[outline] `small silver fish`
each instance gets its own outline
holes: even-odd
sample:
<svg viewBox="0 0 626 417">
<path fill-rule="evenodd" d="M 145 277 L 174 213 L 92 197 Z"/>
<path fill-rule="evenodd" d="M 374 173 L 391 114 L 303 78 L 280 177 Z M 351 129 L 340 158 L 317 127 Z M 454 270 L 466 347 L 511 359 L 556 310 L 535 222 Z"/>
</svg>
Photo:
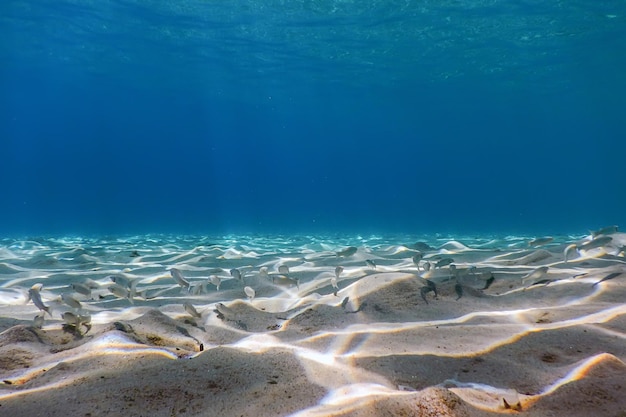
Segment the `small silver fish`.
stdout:
<svg viewBox="0 0 626 417">
<path fill-rule="evenodd" d="M 617 233 L 619 229 L 617 225 L 613 225 L 611 226 L 607 226 L 595 231 L 592 231 L 591 234 L 594 237 L 601 235 L 605 235 L 610 234 Z"/>
<path fill-rule="evenodd" d="M 35 316 L 33 320 L 33 327 L 40 329 L 43 327 L 44 321 L 44 316 L 39 314 Z"/>
<path fill-rule="evenodd" d="M 179 285 L 183 288 L 187 288 L 188 289 L 190 288 L 190 284 L 183 276 L 181 272 L 181 271 L 176 268 L 171 268 L 170 271 L 171 276 L 172 276 L 178 285 Z"/>
<path fill-rule="evenodd" d="M 495 280 L 493 273 L 491 273 L 489 278 L 485 281 L 484 288 L 483 286 L 482 290 L 487 290 Z"/>
<path fill-rule="evenodd" d="M 464 292 L 464 288 L 461 284 L 457 283 L 456 285 L 455 283 L 454 289 L 457 296 L 456 300 L 458 301 L 463 296 Z"/>
<path fill-rule="evenodd" d="M 278 272 L 281 274 L 288 275 L 289 273 L 289 267 L 286 265 L 280 265 L 278 268 Z"/>
<path fill-rule="evenodd" d="M 39 292 L 43 286 L 43 284 L 38 283 L 34 284 L 28 292 L 29 296 L 29 300 L 32 300 L 35 306 L 40 310 L 46 312 L 51 316 L 50 309 L 49 307 L 44 305 Z"/>
<path fill-rule="evenodd" d="M 272 279 L 272 282 L 277 285 L 284 286 L 289 286 L 295 284 L 298 289 L 299 289 L 299 280 L 297 279 L 292 278 L 286 275 L 280 274 L 273 274 L 271 275 Z"/>
<path fill-rule="evenodd" d="M 435 266 L 433 267 L 437 268 L 441 268 L 441 267 L 449 265 L 455 261 L 451 258 L 443 258 L 436 262 Z"/>
<path fill-rule="evenodd" d="M 75 327 L 79 327 L 80 323 L 79 317 L 75 314 L 71 312 L 64 312 L 62 315 L 63 320 L 67 323 L 65 324 Z"/>
<path fill-rule="evenodd" d="M 73 289 L 72 290 L 82 295 L 89 297 L 91 296 L 91 291 L 92 289 L 88 286 L 84 284 L 80 283 L 74 283 L 69 286 Z"/>
<path fill-rule="evenodd" d="M 199 318 L 201 317 L 201 315 L 192 304 L 188 302 L 184 302 L 183 305 L 184 308 L 186 312 L 192 316 L 192 317 Z"/>
<path fill-rule="evenodd" d="M 528 245 L 534 247 L 542 246 L 552 242 L 555 238 L 548 236 L 544 237 L 536 238 L 528 242 Z"/>
<path fill-rule="evenodd" d="M 377 266 L 376 265 L 374 261 L 368 259 L 365 261 L 367 266 L 371 269 L 375 271 Z"/>
<path fill-rule="evenodd" d="M 78 310 L 82 309 L 82 304 L 76 299 L 70 295 L 62 292 L 61 296 L 61 300 L 67 305 L 73 308 Z"/>
<path fill-rule="evenodd" d="M 434 297 L 437 298 L 438 297 L 438 293 L 437 288 L 435 283 L 429 280 L 423 280 L 426 285 L 421 288 L 420 291 L 421 298 L 427 303 L 425 304 L 429 304 L 428 300 L 427 300 L 426 296 L 429 292 L 433 292 L 434 293 Z"/>
<path fill-rule="evenodd" d="M 600 236 L 577 247 L 580 250 L 588 250 L 604 246 L 612 242 L 613 238 L 610 236 Z"/>
<path fill-rule="evenodd" d="M 221 280 L 218 276 L 214 275 L 210 275 L 209 280 L 211 284 L 215 285 L 217 290 L 219 291 L 221 282 Z"/>
<path fill-rule="evenodd" d="M 82 283 L 91 289 L 96 289 L 100 287 L 100 285 L 95 281 L 89 278 L 88 278 Z"/>
<path fill-rule="evenodd" d="M 599 284 L 606 281 L 613 279 L 621 275 L 622 275 L 623 272 L 619 271 L 621 272 L 614 272 L 609 274 L 605 276 L 601 279 L 593 284 L 592 287 L 594 287 Z"/>
<path fill-rule="evenodd" d="M 253 300 L 255 297 L 255 290 L 252 288 L 248 286 L 246 286 L 245 288 L 244 286 L 244 291 L 247 296 L 250 300 Z"/>
<path fill-rule="evenodd" d="M 130 288 L 131 286 L 131 280 L 128 278 L 120 274 L 113 274 L 115 275 L 110 275 L 105 278 L 107 278 L 116 284 L 126 287 Z"/>
<path fill-rule="evenodd" d="M 234 310 L 233 310 L 222 303 L 216 303 L 216 309 L 218 313 L 228 320 L 235 320 L 237 316 L 237 315 Z"/>
<path fill-rule="evenodd" d="M 450 277 L 453 278 L 458 281 L 459 275 L 455 264 L 450 264 L 449 267 Z"/>
<path fill-rule="evenodd" d="M 337 266 L 335 269 L 335 277 L 338 279 L 343 271 L 344 271 L 344 268 L 341 266 Z"/>
<path fill-rule="evenodd" d="M 334 289 L 338 289 L 337 278 L 335 277 L 331 277 L 331 281 L 330 281 L 332 286 Z"/>
<path fill-rule="evenodd" d="M 353 255 L 358 251 L 357 247 L 356 247 L 351 246 L 344 249 L 337 252 L 336 251 L 336 256 L 339 257 L 349 257 Z"/>
<path fill-rule="evenodd" d="M 204 283 L 200 283 L 200 284 L 192 286 L 192 288 L 190 292 L 194 295 L 200 295 L 203 293 L 204 289 Z"/>
<path fill-rule="evenodd" d="M 263 278 L 268 279 L 269 277 L 268 268 L 265 266 L 259 268 L 259 276 Z"/>
<path fill-rule="evenodd" d="M 230 270 L 230 275 L 234 278 L 240 281 L 242 281 L 243 277 L 240 270 L 236 268 L 234 268 Z"/>
<path fill-rule="evenodd" d="M 420 262 L 422 259 L 423 258 L 423 254 L 420 252 L 419 252 L 414 255 L 413 254 L 412 260 L 413 262 L 416 266 L 418 270 L 418 273 L 420 270 Z"/>
<path fill-rule="evenodd" d="M 91 328 L 91 316 L 88 315 L 84 316 L 75 314 L 71 312 L 64 312 L 62 315 L 63 320 L 65 321 L 66 325 L 75 328 L 80 334 L 80 327 L 82 326 L 86 327 L 88 332 Z"/>
<path fill-rule="evenodd" d="M 118 284 L 114 284 L 106 288 L 112 293 L 112 294 L 119 298 L 126 298 L 130 299 L 130 294 L 129 289 L 125 287 Z"/>
<path fill-rule="evenodd" d="M 529 281 L 533 281 L 541 279 L 547 274 L 549 267 L 547 266 L 542 266 L 535 269 L 529 273 L 522 277 L 522 283 L 525 283 Z"/>
</svg>

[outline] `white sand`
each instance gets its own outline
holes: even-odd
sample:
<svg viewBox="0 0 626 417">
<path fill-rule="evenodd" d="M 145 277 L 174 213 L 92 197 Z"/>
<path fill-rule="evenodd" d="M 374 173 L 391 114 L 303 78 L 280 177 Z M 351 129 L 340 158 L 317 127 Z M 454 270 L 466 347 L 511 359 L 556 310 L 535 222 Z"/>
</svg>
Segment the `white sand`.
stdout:
<svg viewBox="0 0 626 417">
<path fill-rule="evenodd" d="M 578 253 L 565 264 L 562 253 L 568 244 L 589 241 L 591 237 L 561 237 L 540 248 L 528 247 L 529 238 L 451 239 L 425 238 L 419 273 L 411 258 L 418 252 L 409 237 L 382 238 L 248 237 L 214 239 L 187 237 L 151 236 L 107 240 L 63 239 L 5 240 L 0 242 L 0 390 L 0 416 L 300 416 L 491 416 L 514 412 L 530 416 L 626 416 L 626 283 L 625 234 L 613 233 L 610 243 Z M 41 300 L 52 309 L 40 330 L 32 324 L 39 310 L 28 298 L 29 287 L 42 283 Z M 109 290 L 112 273 L 121 287 L 132 290 L 132 299 L 115 297 Z M 90 317 L 90 321 L 75 327 L 64 325 L 63 312 Z M 433 263 L 450 256 L 457 273 L 447 265 L 424 273 L 425 261 Z M 85 283 L 96 281 L 90 297 L 73 291 L 68 285 Z M 168 271 L 173 267 L 181 271 L 192 291 L 178 285 Z M 61 302 L 60 294 L 67 293 L 82 303 L 80 311 Z M 338 264 L 345 268 L 339 277 L 337 295 L 330 281 Z M 548 266 L 547 274 L 531 279 L 521 279 L 540 266 Z M 345 258 L 335 254 L 351 245 L 359 249 Z M 182 305 L 190 302 L 202 317 L 193 317 Z M 207 279 L 212 274 L 221 278 L 220 291 Z M 230 275 L 233 267 L 244 273 L 243 283 Z M 254 288 L 254 300 L 247 297 L 243 286 Z M 278 273 L 281 265 L 289 266 L 289 273 Z M 438 291 L 423 291 L 433 282 Z M 496 279 L 484 290 L 491 275 Z M 504 400 L 514 409 L 505 409 Z M 267 275 L 258 272 L 266 266 Z"/>
</svg>

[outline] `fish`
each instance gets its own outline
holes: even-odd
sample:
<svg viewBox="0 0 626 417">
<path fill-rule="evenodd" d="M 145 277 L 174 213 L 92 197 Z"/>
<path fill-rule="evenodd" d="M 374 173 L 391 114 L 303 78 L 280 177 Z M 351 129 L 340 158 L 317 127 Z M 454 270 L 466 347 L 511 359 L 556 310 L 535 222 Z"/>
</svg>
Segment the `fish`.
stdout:
<svg viewBox="0 0 626 417">
<path fill-rule="evenodd" d="M 349 257 L 353 255 L 358 251 L 357 247 L 351 246 L 344 249 L 337 252 L 336 251 L 336 256 L 339 257 Z"/>
<path fill-rule="evenodd" d="M 108 287 L 107 286 L 108 291 L 112 293 L 115 296 L 119 298 L 124 298 L 128 299 L 131 303 L 132 305 L 133 301 L 130 290 L 127 288 L 118 284 L 114 284 Z"/>
<path fill-rule="evenodd" d="M 604 246 L 612 242 L 613 238 L 610 236 L 601 236 L 593 239 L 577 247 L 578 250 L 588 250 Z"/>
<path fill-rule="evenodd" d="M 184 302 L 183 305 L 185 311 L 193 317 L 198 318 L 202 317 L 201 316 L 201 315 L 192 304 L 188 302 Z"/>
<path fill-rule="evenodd" d="M 427 280 L 425 280 L 426 285 L 420 289 L 420 293 L 421 297 L 426 303 L 427 304 L 429 304 L 427 299 L 426 296 L 429 292 L 434 292 L 435 299 L 437 296 L 437 288 L 434 282 Z"/>
<path fill-rule="evenodd" d="M 344 268 L 341 266 L 337 266 L 335 269 L 335 277 L 338 279 L 343 271 L 344 271 Z"/>
<path fill-rule="evenodd" d="M 290 271 L 288 266 L 286 265 L 280 265 L 278 268 L 278 272 L 281 274 L 288 275 Z"/>
<path fill-rule="evenodd" d="M 506 260 L 505 263 L 507 265 L 526 265 L 538 262 L 544 259 L 550 258 L 552 255 L 550 252 L 544 249 L 539 249 L 518 258 Z"/>
<path fill-rule="evenodd" d="M 132 279 L 128 278 L 121 274 L 115 274 L 107 277 L 116 284 L 129 289 L 130 295 L 131 298 L 135 296 L 136 292 L 136 288 L 138 283 L 141 279 Z"/>
<path fill-rule="evenodd" d="M 70 286 L 72 290 L 82 295 L 84 295 L 88 297 L 91 297 L 91 291 L 92 289 L 88 286 L 84 284 L 80 283 L 74 283 L 70 285 Z"/>
<path fill-rule="evenodd" d="M 415 265 L 416 265 L 418 272 L 420 271 L 420 261 L 422 260 L 423 256 L 424 255 L 420 252 L 419 252 L 414 255 L 413 254 L 412 260 Z"/>
<path fill-rule="evenodd" d="M 192 286 L 192 289 L 189 291 L 194 295 L 201 295 L 205 290 L 206 283 L 201 283 L 200 284 Z"/>
<path fill-rule="evenodd" d="M 43 327 L 44 321 L 44 316 L 39 314 L 35 316 L 33 320 L 33 327 L 40 329 Z"/>
<path fill-rule="evenodd" d="M 189 289 L 190 287 L 190 283 L 184 278 L 182 274 L 179 270 L 175 268 L 171 268 L 170 271 L 171 276 L 173 277 L 177 284 L 181 286 L 182 288 L 186 288 Z"/>
<path fill-rule="evenodd" d="M 217 290 L 219 291 L 221 282 L 221 280 L 218 276 L 214 275 L 210 275 L 209 278 L 209 282 L 214 285 L 215 285 Z"/>
<path fill-rule="evenodd" d="M 374 261 L 368 259 L 365 261 L 367 266 L 371 269 L 375 271 L 377 267 Z"/>
<path fill-rule="evenodd" d="M 107 278 L 111 281 L 118 285 L 130 288 L 131 286 L 131 280 L 128 278 L 120 274 L 113 274 L 115 275 L 110 275 L 105 278 Z"/>
<path fill-rule="evenodd" d="M 259 268 L 259 274 L 262 278 L 269 279 L 269 277 L 268 268 L 265 266 Z"/>
<path fill-rule="evenodd" d="M 100 285 L 95 281 L 89 278 L 88 278 L 82 283 L 91 289 L 96 289 L 100 287 Z"/>
<path fill-rule="evenodd" d="M 331 277 L 330 283 L 334 290 L 333 294 L 336 296 L 339 289 L 338 284 L 338 279 L 343 271 L 343 267 L 339 266 L 338 265 L 335 269 L 335 276 Z"/>
<path fill-rule="evenodd" d="M 555 282 L 555 280 L 554 280 L 546 278 L 545 279 L 541 279 L 532 283 L 527 287 L 525 288 L 529 288 L 538 285 L 542 285 L 546 286 L 553 282 Z"/>
<path fill-rule="evenodd" d="M 425 252 L 433 250 L 434 248 L 424 242 L 419 241 L 411 245 L 408 246 L 411 248 L 417 250 L 421 252 Z"/>
<path fill-rule="evenodd" d="M 459 277 L 459 273 L 457 271 L 456 265 L 454 264 L 450 264 L 449 266 L 449 270 L 451 277 L 458 281 Z"/>
<path fill-rule="evenodd" d="M 290 285 L 295 284 L 298 289 L 299 289 L 299 280 L 297 279 L 292 278 L 286 275 L 280 274 L 273 274 L 271 275 L 272 279 L 272 282 L 277 285 L 285 286 L 289 286 Z"/>
<path fill-rule="evenodd" d="M 429 304 L 429 303 L 426 297 L 426 294 L 432 291 L 430 287 L 424 286 L 425 287 L 421 287 L 420 292 L 421 298 L 427 303 L 425 304 Z"/>
<path fill-rule="evenodd" d="M 537 280 L 542 278 L 547 274 L 549 267 L 547 266 L 542 266 L 535 269 L 524 276 L 522 278 L 522 283 L 525 283 L 532 280 Z"/>
<path fill-rule="evenodd" d="M 236 268 L 234 268 L 230 270 L 230 274 L 231 276 L 239 281 L 243 281 L 243 276 L 240 270 Z"/>
<path fill-rule="evenodd" d="M 78 310 L 82 309 L 82 305 L 80 302 L 70 295 L 65 293 L 61 293 L 61 299 L 64 303 L 73 308 Z"/>
<path fill-rule="evenodd" d="M 594 237 L 601 235 L 606 235 L 610 234 L 617 233 L 619 229 L 617 225 L 613 225 L 605 227 L 604 227 L 595 231 L 592 231 L 591 234 Z"/>
<path fill-rule="evenodd" d="M 215 307 L 217 308 L 214 310 L 218 313 L 218 317 L 222 319 L 226 318 L 228 320 L 235 320 L 237 315 L 234 310 L 233 310 L 222 303 L 216 303 Z"/>
<path fill-rule="evenodd" d="M 253 300 L 255 297 L 255 290 L 252 288 L 248 286 L 246 286 L 245 288 L 244 286 L 244 291 L 247 296 L 250 300 Z"/>
<path fill-rule="evenodd" d="M 436 268 L 440 268 L 444 266 L 452 264 L 455 261 L 451 258 L 443 258 L 436 262 L 435 267 Z"/>
<path fill-rule="evenodd" d="M 577 248 L 576 244 L 570 244 L 565 248 L 563 253 L 564 263 L 567 263 L 569 260 L 569 255 L 574 252 L 576 252 Z"/>
<path fill-rule="evenodd" d="M 622 274 L 622 272 L 614 272 L 607 275 L 598 281 L 593 284 L 592 287 L 594 287 L 599 284 L 605 281 L 607 281 L 617 277 L 618 276 Z"/>
<path fill-rule="evenodd" d="M 426 272 L 430 271 L 430 270 L 432 266 L 432 264 L 428 261 L 426 261 L 423 266 L 424 268 L 424 272 Z"/>
<path fill-rule="evenodd" d="M 482 289 L 483 290 L 487 290 L 495 280 L 495 278 L 493 274 L 491 274 L 489 278 L 486 280 L 485 285 Z"/>
<path fill-rule="evenodd" d="M 28 291 L 29 297 L 29 301 L 32 300 L 34 304 L 38 309 L 47 313 L 51 316 L 50 308 L 44 304 L 41 298 L 39 291 L 43 288 L 43 284 L 37 283 L 32 286 Z"/>
<path fill-rule="evenodd" d="M 83 326 L 87 328 L 87 333 L 91 328 L 91 316 L 88 315 L 84 316 L 75 314 L 71 312 L 65 312 L 61 315 L 67 326 L 72 327 L 80 334 L 80 327 Z"/>
<path fill-rule="evenodd" d="M 454 288 L 457 295 L 456 301 L 463 297 L 463 287 L 461 284 L 457 283 Z"/>
<path fill-rule="evenodd" d="M 542 246 L 552 242 L 555 238 L 548 236 L 544 237 L 542 237 L 533 239 L 528 242 L 528 245 L 533 247 Z"/>
<path fill-rule="evenodd" d="M 74 327 L 78 327 L 80 325 L 80 321 L 79 317 L 75 314 L 71 312 L 64 312 L 62 315 L 63 320 L 67 323 L 66 324 Z"/>
</svg>

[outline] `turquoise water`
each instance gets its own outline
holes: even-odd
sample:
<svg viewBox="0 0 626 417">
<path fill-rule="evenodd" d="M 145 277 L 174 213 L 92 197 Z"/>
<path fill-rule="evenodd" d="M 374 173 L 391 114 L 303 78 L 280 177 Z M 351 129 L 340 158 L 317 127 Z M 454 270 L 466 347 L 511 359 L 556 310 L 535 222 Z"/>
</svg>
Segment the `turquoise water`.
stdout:
<svg viewBox="0 0 626 417">
<path fill-rule="evenodd" d="M 590 229 L 624 222 L 626 174 L 622 158 L 626 149 L 626 5 L 623 1 L 513 2 L 487 1 L 293 1 L 220 2 L 66 1 L 6 1 L 0 5 L 0 141 L 2 145 L 0 231 L 4 235 L 182 233 L 453 233 L 584 234 Z"/>
</svg>

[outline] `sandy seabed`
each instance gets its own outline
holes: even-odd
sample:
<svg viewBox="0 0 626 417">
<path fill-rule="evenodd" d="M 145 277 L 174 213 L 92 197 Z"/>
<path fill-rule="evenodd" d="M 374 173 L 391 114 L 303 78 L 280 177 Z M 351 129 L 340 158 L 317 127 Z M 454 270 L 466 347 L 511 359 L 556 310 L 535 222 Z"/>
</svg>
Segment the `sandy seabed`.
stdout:
<svg viewBox="0 0 626 417">
<path fill-rule="evenodd" d="M 595 235 L 546 238 L 519 237 L 362 236 L 340 237 L 291 236 L 199 237 L 153 235 L 118 238 L 44 238 L 0 239 L 0 416 L 364 416 L 494 416 L 498 415 L 626 417 L 626 235 L 610 228 Z"/>
</svg>

